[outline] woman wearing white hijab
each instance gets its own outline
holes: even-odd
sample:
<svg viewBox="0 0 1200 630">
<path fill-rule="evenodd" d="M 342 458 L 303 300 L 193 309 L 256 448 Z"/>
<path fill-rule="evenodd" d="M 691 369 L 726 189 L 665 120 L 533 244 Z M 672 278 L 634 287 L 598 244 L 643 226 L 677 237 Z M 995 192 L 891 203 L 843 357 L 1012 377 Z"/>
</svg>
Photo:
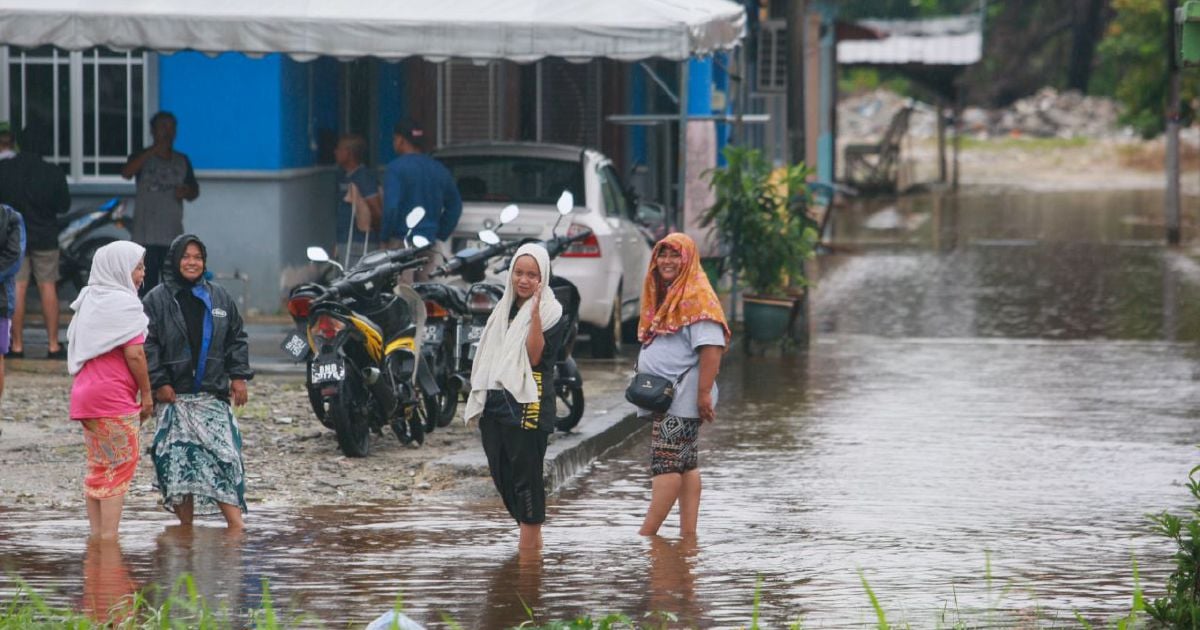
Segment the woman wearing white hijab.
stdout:
<svg viewBox="0 0 1200 630">
<path fill-rule="evenodd" d="M 98 249 L 94 256 L 88 284 L 70 306 L 76 312 L 68 329 L 68 371 L 75 377 L 71 388 L 70 417 L 83 425 L 89 471 L 83 481 L 92 536 L 103 541 L 116 538 L 126 493 L 139 461 L 139 424 L 151 415 L 153 404 L 144 345 L 148 321 L 136 292 L 145 278 L 144 247 L 131 242 L 118 241 Z"/>
<path fill-rule="evenodd" d="M 538 549 L 542 546 L 541 526 L 545 519 L 545 493 L 543 475 L 543 461 L 550 433 L 554 431 L 555 406 L 553 382 L 555 358 L 567 332 L 561 306 L 549 286 L 550 262 L 547 251 L 539 244 L 525 244 L 516 251 L 503 297 L 489 318 L 481 337 L 473 367 L 465 417 L 468 421 L 479 418 L 481 437 L 493 480 L 509 512 L 520 527 L 519 549 Z"/>
</svg>

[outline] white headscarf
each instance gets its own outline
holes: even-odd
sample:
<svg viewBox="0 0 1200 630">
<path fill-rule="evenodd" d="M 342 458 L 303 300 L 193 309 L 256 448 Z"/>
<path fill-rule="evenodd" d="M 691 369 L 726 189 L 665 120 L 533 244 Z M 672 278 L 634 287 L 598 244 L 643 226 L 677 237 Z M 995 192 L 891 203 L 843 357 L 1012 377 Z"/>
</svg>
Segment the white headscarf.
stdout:
<svg viewBox="0 0 1200 630">
<path fill-rule="evenodd" d="M 538 401 L 538 390 L 525 344 L 530 330 L 531 320 L 532 298 L 526 301 L 510 324 L 508 315 L 517 297 L 511 272 L 520 256 L 529 255 L 537 262 L 541 275 L 541 297 L 539 313 L 543 331 L 552 328 L 561 318 L 562 308 L 550 287 L 550 261 L 548 253 L 541 244 L 529 243 L 520 247 L 513 257 L 503 297 L 489 317 L 480 340 L 471 375 L 471 387 L 464 418 L 470 420 L 480 415 L 483 411 L 487 390 L 502 387 L 510 392 L 518 403 L 526 404 Z M 543 356 L 543 361 L 553 358 Z"/>
<path fill-rule="evenodd" d="M 86 362 L 147 333 L 148 322 L 131 275 L 144 256 L 145 248 L 130 241 L 117 241 L 99 248 L 94 255 L 88 284 L 70 306 L 76 312 L 68 328 L 67 362 L 69 374 L 77 374 Z"/>
</svg>

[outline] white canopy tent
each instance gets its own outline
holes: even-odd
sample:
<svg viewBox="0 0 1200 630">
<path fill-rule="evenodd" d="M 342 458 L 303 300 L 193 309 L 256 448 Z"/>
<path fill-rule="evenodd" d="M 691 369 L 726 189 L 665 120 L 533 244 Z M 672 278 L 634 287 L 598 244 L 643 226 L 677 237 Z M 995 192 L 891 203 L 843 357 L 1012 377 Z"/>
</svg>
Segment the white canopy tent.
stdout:
<svg viewBox="0 0 1200 630">
<path fill-rule="evenodd" d="M 578 60 L 605 58 L 628 61 L 659 57 L 677 61 L 735 47 L 744 34 L 744 8 L 727 0 L 453 0 L 438 2 L 419 0 L 251 0 L 0 0 L 0 42 L 19 47 L 50 45 L 71 51 L 103 46 L 119 50 L 146 48 L 161 51 L 193 50 L 208 53 L 235 51 L 250 54 L 286 53 L 301 61 L 324 55 L 340 58 L 371 57 L 394 60 L 418 56 L 434 61 L 452 58 L 530 62 L 549 56 Z"/>
<path fill-rule="evenodd" d="M 526 63 L 552 56 L 579 62 L 601 57 L 626 62 L 658 58 L 680 62 L 678 93 L 669 95 L 679 107 L 678 209 L 682 207 L 686 162 L 688 59 L 735 48 L 745 35 L 745 9 L 732 0 L 399 0 L 223 0 L 0 0 L 0 43 L 20 47 L 54 46 L 65 50 L 83 50 L 102 46 L 117 50 L 148 49 L 163 52 L 191 50 L 212 54 L 239 52 L 253 56 L 282 53 L 304 62 L 323 55 L 341 59 L 372 57 L 394 61 L 417 56 L 435 62 L 451 59 L 502 60 Z M 666 90 L 666 84 L 655 76 L 655 82 Z"/>
</svg>

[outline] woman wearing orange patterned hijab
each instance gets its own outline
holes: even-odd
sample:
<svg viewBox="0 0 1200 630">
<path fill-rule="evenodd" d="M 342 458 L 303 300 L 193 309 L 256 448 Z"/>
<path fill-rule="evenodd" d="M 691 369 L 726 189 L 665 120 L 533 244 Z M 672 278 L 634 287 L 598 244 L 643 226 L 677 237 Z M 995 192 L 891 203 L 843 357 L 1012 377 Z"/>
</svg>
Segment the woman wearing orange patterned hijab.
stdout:
<svg viewBox="0 0 1200 630">
<path fill-rule="evenodd" d="M 681 233 L 671 233 L 655 246 L 643 288 L 638 334 L 642 347 L 638 360 L 638 370 L 658 375 L 676 382 L 674 400 L 668 412 L 659 414 L 639 409 L 639 415 L 646 416 L 653 422 L 651 463 L 652 499 L 639 534 L 654 536 L 678 499 L 681 536 L 696 535 L 701 488 L 697 444 L 701 423 L 714 421 L 718 390 L 715 382 L 722 355 L 730 340 L 730 331 L 719 301 L 700 264 L 697 247 L 691 238 Z"/>
</svg>

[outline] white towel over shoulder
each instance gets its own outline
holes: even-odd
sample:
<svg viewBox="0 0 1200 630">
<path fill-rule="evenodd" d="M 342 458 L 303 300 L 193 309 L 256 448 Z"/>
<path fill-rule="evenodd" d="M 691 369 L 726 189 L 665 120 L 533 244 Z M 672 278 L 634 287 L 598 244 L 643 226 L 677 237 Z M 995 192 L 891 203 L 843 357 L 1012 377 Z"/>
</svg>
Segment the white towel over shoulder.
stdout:
<svg viewBox="0 0 1200 630">
<path fill-rule="evenodd" d="M 487 390 L 502 387 L 510 392 L 517 402 L 525 404 L 538 400 L 538 390 L 525 344 L 530 330 L 532 300 L 527 301 L 510 323 L 508 316 L 516 297 L 510 270 L 503 297 L 489 317 L 480 340 L 471 375 L 471 388 L 464 416 L 467 421 L 478 417 L 483 411 Z M 541 244 L 532 243 L 521 246 L 512 258 L 514 262 L 523 255 L 530 255 L 537 261 L 542 277 L 539 313 L 543 331 L 552 327 L 561 319 L 562 307 L 550 287 L 550 262 L 548 253 Z"/>
</svg>

